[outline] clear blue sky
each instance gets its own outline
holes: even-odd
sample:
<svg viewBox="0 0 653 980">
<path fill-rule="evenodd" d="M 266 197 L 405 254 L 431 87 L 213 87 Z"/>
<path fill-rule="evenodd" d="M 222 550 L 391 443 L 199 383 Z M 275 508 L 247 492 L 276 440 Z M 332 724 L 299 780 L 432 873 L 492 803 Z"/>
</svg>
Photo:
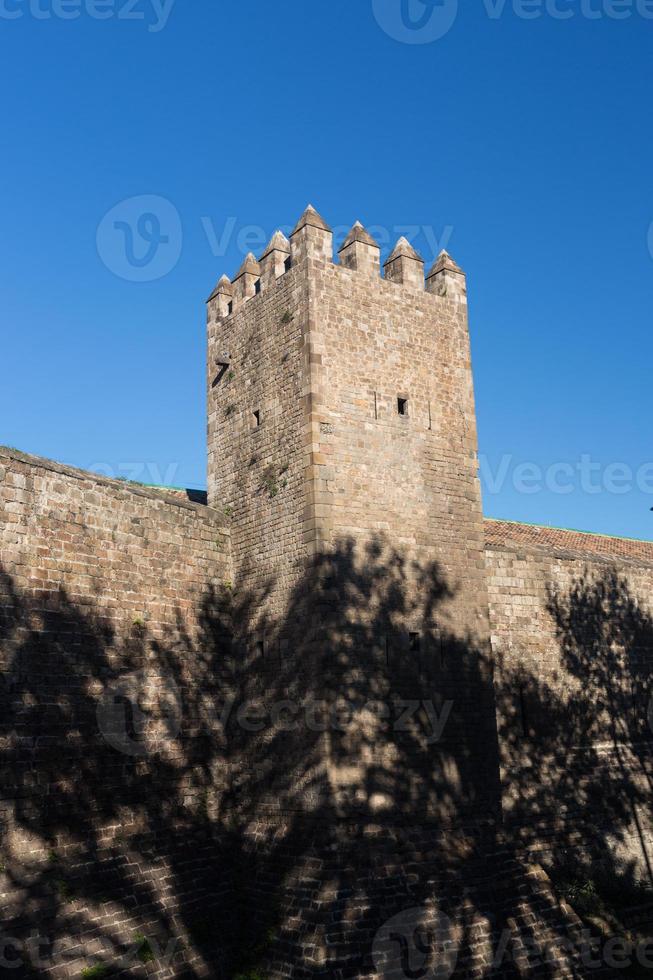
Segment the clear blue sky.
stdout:
<svg viewBox="0 0 653 980">
<path fill-rule="evenodd" d="M 406 225 L 426 229 L 410 236 L 428 261 L 443 243 L 467 272 L 486 514 L 653 539 L 653 465 L 650 425 L 653 277 L 649 232 L 653 216 L 653 22 L 633 0 L 550 0 L 533 20 L 512 0 L 462 0 L 456 17 L 454 0 L 257 0 L 178 0 L 162 14 L 160 0 L 89 0 L 0 0 L 0 66 L 3 93 L 0 274 L 2 302 L 0 442 L 79 466 L 155 482 L 205 486 L 204 301 L 218 276 L 240 265 L 246 226 L 257 225 L 266 233 L 294 222 L 309 200 L 333 226 L 351 225 L 356 218 L 396 238 Z M 115 245 L 127 241 L 130 204 L 102 220 L 116 204 L 143 194 L 153 215 L 161 196 L 171 203 L 159 228 L 148 219 L 130 267 Z M 153 271 L 146 266 L 148 240 L 168 235 Z"/>
</svg>

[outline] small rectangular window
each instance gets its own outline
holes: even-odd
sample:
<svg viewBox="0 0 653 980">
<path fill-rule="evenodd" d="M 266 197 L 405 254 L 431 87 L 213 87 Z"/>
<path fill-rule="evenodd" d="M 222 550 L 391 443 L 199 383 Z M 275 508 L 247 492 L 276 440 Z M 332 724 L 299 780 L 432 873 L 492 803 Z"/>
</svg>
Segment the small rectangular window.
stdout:
<svg viewBox="0 0 653 980">
<path fill-rule="evenodd" d="M 265 654 L 265 644 L 263 640 L 258 640 L 256 643 L 256 654 L 258 658 L 263 658 Z"/>
<path fill-rule="evenodd" d="M 420 653 L 420 637 L 419 633 L 415 632 L 409 632 L 409 651 L 412 653 Z"/>
<path fill-rule="evenodd" d="M 260 426 L 261 422 L 260 410 L 255 410 L 253 413 L 253 419 L 254 427 L 256 427 Z"/>
<path fill-rule="evenodd" d="M 256 280 L 255 281 L 254 285 L 254 289 L 255 295 L 256 295 L 260 294 L 261 290 L 261 280 L 260 278 Z"/>
<path fill-rule="evenodd" d="M 231 315 L 233 311 L 233 302 L 229 300 L 227 307 L 227 315 Z"/>
<path fill-rule="evenodd" d="M 397 402 L 397 410 L 399 415 L 404 416 L 408 416 L 408 399 L 406 398 L 398 397 Z"/>
<path fill-rule="evenodd" d="M 284 261 L 284 273 L 289 272 L 292 267 L 292 260 L 291 256 L 288 256 Z"/>
</svg>

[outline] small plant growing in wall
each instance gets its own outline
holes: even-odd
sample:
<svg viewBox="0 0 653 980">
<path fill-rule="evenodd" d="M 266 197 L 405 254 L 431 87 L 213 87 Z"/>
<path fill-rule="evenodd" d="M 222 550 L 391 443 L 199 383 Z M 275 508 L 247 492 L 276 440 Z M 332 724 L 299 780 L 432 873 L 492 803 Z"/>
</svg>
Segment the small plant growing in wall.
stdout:
<svg viewBox="0 0 653 980">
<path fill-rule="evenodd" d="M 140 933 L 136 933 L 134 937 L 134 941 L 137 947 L 137 957 L 141 963 L 146 964 L 155 960 L 155 956 L 151 945 L 147 937 Z"/>
<path fill-rule="evenodd" d="M 231 403 L 226 406 L 224 413 L 226 419 L 230 418 L 235 412 L 236 410 L 235 404 Z"/>
<path fill-rule="evenodd" d="M 267 466 L 261 477 L 260 485 L 260 489 L 268 494 L 269 498 L 272 499 L 278 495 L 280 489 L 285 489 L 288 484 L 287 479 L 280 479 L 288 470 L 288 464 L 284 464 L 280 469 L 272 465 Z"/>
<path fill-rule="evenodd" d="M 268 495 L 271 500 L 277 495 L 279 490 L 276 473 L 273 467 L 268 467 L 262 475 L 261 480 L 261 487 Z"/>
<path fill-rule="evenodd" d="M 293 319 L 293 315 L 287 310 L 286 310 L 283 315 L 281 319 L 282 324 L 289 324 Z"/>
<path fill-rule="evenodd" d="M 234 515 L 233 514 L 233 508 L 231 505 L 227 505 L 224 509 L 224 515 L 228 518 L 229 518 Z"/>
<path fill-rule="evenodd" d="M 53 880 L 54 887 L 58 895 L 63 902 L 71 902 L 74 896 L 73 890 L 69 882 L 62 878 Z"/>
<path fill-rule="evenodd" d="M 138 616 L 133 619 L 132 624 L 132 628 L 135 636 L 140 637 L 144 636 L 146 630 L 146 626 L 145 621 L 143 617 Z"/>
<path fill-rule="evenodd" d="M 83 969 L 81 975 L 84 980 L 99 980 L 107 976 L 108 970 L 106 964 L 96 964 L 96 965 Z"/>
</svg>

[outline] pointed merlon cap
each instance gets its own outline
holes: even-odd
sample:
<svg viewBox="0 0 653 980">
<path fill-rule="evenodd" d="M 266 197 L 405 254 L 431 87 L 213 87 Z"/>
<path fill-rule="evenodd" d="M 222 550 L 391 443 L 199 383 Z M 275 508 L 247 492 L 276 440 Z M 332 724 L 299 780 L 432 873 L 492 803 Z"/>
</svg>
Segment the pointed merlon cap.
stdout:
<svg viewBox="0 0 653 980">
<path fill-rule="evenodd" d="M 327 232 L 331 232 L 331 229 L 313 207 L 309 204 L 291 233 L 291 237 L 304 227 L 308 225 L 318 228 Z"/>
<path fill-rule="evenodd" d="M 263 252 L 261 256 L 261 260 L 274 251 L 278 251 L 290 254 L 290 243 L 284 234 L 279 230 L 274 233 L 274 234 Z"/>
<path fill-rule="evenodd" d="M 234 278 L 234 282 L 244 275 L 247 274 L 259 276 L 261 272 L 259 264 L 252 252 L 249 252 L 246 257 L 238 272 Z"/>
<path fill-rule="evenodd" d="M 228 277 L 223 274 L 217 284 L 207 301 L 208 302 L 215 298 L 218 294 L 233 295 L 233 290 L 232 285 Z"/>
<path fill-rule="evenodd" d="M 448 271 L 463 276 L 465 275 L 464 271 L 459 267 L 446 250 L 442 250 L 432 267 L 427 276 L 429 279 L 441 272 Z"/>
<path fill-rule="evenodd" d="M 404 236 L 401 236 L 397 242 L 394 248 L 384 264 L 387 265 L 392 262 L 401 257 L 404 257 L 412 259 L 421 263 L 424 261 Z"/>
<path fill-rule="evenodd" d="M 378 244 L 359 221 L 356 221 L 346 238 L 344 242 L 338 251 L 341 252 L 346 248 L 356 242 L 360 242 L 371 247 L 381 250 Z"/>
</svg>

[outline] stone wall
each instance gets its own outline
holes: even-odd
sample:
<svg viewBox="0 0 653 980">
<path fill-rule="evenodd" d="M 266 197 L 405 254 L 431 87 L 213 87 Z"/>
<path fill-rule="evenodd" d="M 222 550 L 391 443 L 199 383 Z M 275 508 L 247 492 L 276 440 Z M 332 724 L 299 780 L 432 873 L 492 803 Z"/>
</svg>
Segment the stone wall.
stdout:
<svg viewBox="0 0 653 980">
<path fill-rule="evenodd" d="M 104 962 L 109 977 L 123 967 L 129 975 L 218 976 L 220 940 L 214 925 L 231 906 L 229 870 L 213 817 L 223 800 L 226 771 L 220 724 L 214 713 L 220 668 L 220 638 L 229 630 L 221 596 L 229 570 L 229 531 L 220 513 L 174 496 L 100 477 L 0 448 L 0 770 L 3 774 L 0 813 L 0 916 L 2 923 L 2 966 L 14 976 L 79 977 L 85 969 Z"/>
<path fill-rule="evenodd" d="M 652 737 L 653 597 L 653 544 L 493 521 L 486 521 L 487 561 L 493 646 L 497 663 L 495 683 L 498 701 L 504 814 L 506 824 L 525 847 L 552 861 L 573 850 L 605 860 L 614 873 L 650 881 L 653 845 L 650 786 L 653 773 Z"/>
</svg>

